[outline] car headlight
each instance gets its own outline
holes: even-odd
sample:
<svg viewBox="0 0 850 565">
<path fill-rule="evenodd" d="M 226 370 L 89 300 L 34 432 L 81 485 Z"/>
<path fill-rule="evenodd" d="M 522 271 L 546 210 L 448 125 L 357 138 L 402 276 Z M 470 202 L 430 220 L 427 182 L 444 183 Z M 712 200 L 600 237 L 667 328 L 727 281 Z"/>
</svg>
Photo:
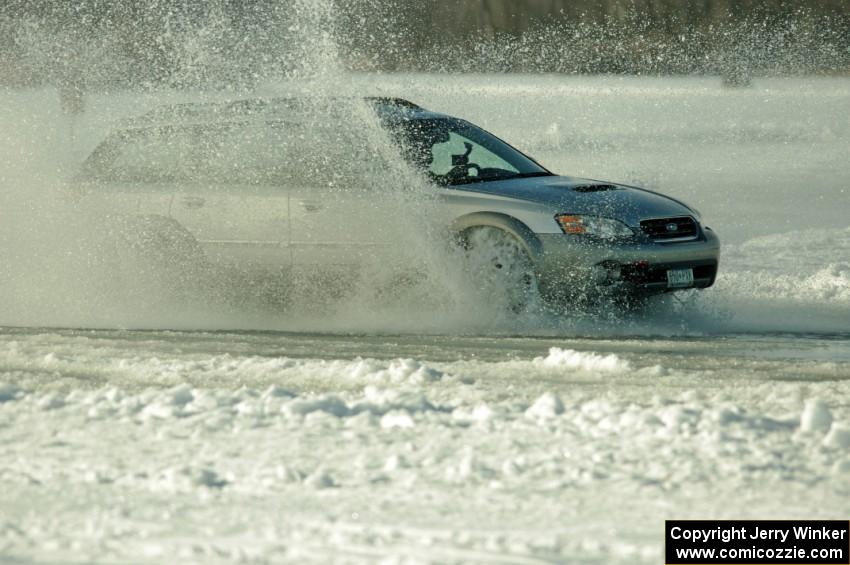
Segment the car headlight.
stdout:
<svg viewBox="0 0 850 565">
<path fill-rule="evenodd" d="M 633 230 L 623 223 L 613 219 L 601 217 L 582 215 L 566 214 L 556 216 L 556 220 L 565 234 L 576 235 L 587 235 L 603 239 L 621 239 L 635 236 Z"/>
</svg>

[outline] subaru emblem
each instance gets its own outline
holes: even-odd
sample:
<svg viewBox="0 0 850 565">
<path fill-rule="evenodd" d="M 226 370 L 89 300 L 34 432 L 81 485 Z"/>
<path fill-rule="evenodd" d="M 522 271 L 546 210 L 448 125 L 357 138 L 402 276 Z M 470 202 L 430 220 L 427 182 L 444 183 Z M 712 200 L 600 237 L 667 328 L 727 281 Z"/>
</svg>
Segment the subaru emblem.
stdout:
<svg viewBox="0 0 850 565">
<path fill-rule="evenodd" d="M 665 225 L 667 232 L 674 232 L 678 231 L 678 225 L 675 223 L 669 223 Z"/>
</svg>

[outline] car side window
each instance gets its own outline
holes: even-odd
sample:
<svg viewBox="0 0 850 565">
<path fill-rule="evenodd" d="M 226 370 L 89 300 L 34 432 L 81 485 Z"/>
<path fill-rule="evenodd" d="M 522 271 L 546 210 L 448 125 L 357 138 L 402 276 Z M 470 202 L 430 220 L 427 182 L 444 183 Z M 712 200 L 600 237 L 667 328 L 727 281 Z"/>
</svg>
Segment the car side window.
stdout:
<svg viewBox="0 0 850 565">
<path fill-rule="evenodd" d="M 367 186 L 388 170 L 385 160 L 373 150 L 368 137 L 353 129 L 320 129 L 294 121 L 234 123 L 127 130 L 114 135 L 98 147 L 84 165 L 84 176 L 104 181 L 153 183 L 164 182 L 182 182 L 202 185 L 211 189 L 229 185 L 248 185 L 292 186 L 348 190 Z"/>
<path fill-rule="evenodd" d="M 452 168 L 452 156 L 466 153 L 465 143 L 472 144 L 472 150 L 469 156 L 469 162 L 475 164 L 484 169 L 499 169 L 515 173 L 519 172 L 515 167 L 488 149 L 477 143 L 455 132 L 450 132 L 448 142 L 434 144 L 431 150 L 433 158 L 430 168 L 430 172 L 438 176 L 446 175 Z"/>
<path fill-rule="evenodd" d="M 289 136 L 283 127 L 252 124 L 232 124 L 208 128 L 198 137 L 196 155 L 197 165 L 196 169 L 198 178 L 214 184 L 276 184 L 286 172 L 285 156 L 289 154 L 290 143 Z"/>
<path fill-rule="evenodd" d="M 341 191 L 356 191 L 370 188 L 376 180 L 384 177 L 389 169 L 388 163 L 380 152 L 375 150 L 375 142 L 359 127 L 351 127 L 347 124 L 332 124 L 316 126 L 302 125 L 292 133 L 294 141 L 290 153 L 286 158 L 288 172 L 292 179 L 302 186 L 308 186 L 315 190 Z"/>
<path fill-rule="evenodd" d="M 185 132 L 172 129 L 153 129 L 150 130 L 127 131 L 113 137 L 96 150 L 85 166 L 88 175 L 101 181 L 150 183 L 179 181 L 187 179 L 190 174 L 190 156 L 192 149 L 191 137 Z"/>
<path fill-rule="evenodd" d="M 350 187 L 364 178 L 374 178 L 372 168 L 379 161 L 370 150 L 366 140 L 345 136 L 345 132 L 323 130 L 294 121 L 227 125 L 214 128 L 198 140 L 198 155 L 202 165 L 197 167 L 198 174 L 207 182 L 214 184 L 255 184 L 320 188 L 325 187 Z"/>
</svg>

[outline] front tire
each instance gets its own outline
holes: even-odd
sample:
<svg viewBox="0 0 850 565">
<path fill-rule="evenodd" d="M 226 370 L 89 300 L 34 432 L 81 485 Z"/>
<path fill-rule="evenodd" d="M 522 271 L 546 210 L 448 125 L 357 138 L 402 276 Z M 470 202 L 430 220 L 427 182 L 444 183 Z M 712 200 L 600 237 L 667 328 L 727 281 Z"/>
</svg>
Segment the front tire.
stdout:
<svg viewBox="0 0 850 565">
<path fill-rule="evenodd" d="M 481 226 L 466 229 L 458 239 L 465 254 L 466 264 L 477 293 L 487 302 L 503 306 L 515 313 L 526 310 L 537 297 L 537 283 L 532 261 L 524 245 L 514 236 L 498 228 L 487 226 Z"/>
</svg>

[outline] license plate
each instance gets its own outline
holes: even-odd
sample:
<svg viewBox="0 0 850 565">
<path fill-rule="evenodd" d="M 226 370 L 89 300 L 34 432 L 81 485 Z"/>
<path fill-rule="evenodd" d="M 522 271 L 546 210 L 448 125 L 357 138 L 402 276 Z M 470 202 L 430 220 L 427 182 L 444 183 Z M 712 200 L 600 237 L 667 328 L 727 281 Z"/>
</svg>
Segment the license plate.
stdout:
<svg viewBox="0 0 850 565">
<path fill-rule="evenodd" d="M 687 288 L 693 286 L 694 280 L 693 269 L 674 269 L 667 271 L 667 284 L 668 288 Z"/>
</svg>

